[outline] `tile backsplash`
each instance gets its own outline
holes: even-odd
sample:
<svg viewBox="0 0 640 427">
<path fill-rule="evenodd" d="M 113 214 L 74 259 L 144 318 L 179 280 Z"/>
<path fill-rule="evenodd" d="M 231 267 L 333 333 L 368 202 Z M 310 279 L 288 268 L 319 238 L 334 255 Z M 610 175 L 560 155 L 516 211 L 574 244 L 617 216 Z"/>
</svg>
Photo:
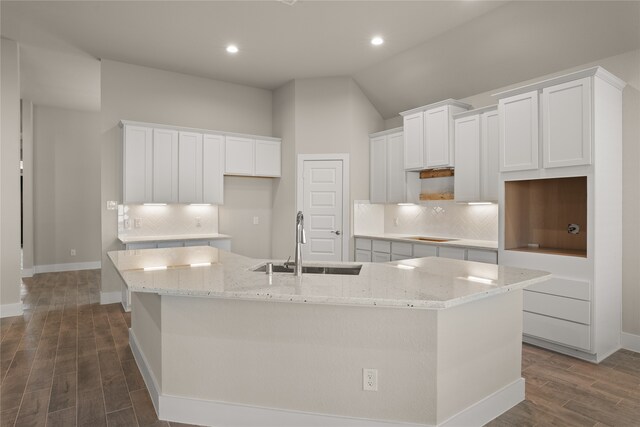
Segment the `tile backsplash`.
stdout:
<svg viewBox="0 0 640 427">
<path fill-rule="evenodd" d="M 498 204 L 474 205 L 458 204 L 452 201 L 427 201 L 417 205 L 371 204 L 367 201 L 356 201 L 354 205 L 354 234 L 379 234 L 386 233 L 409 234 L 453 237 L 477 240 L 498 240 Z"/>
<path fill-rule="evenodd" d="M 139 205 L 118 205 L 118 236 L 147 236 L 193 234 L 209 234 L 218 233 L 218 206 L 172 205 L 159 206 Z M 136 220 L 138 220 L 139 227 L 136 227 Z"/>
</svg>

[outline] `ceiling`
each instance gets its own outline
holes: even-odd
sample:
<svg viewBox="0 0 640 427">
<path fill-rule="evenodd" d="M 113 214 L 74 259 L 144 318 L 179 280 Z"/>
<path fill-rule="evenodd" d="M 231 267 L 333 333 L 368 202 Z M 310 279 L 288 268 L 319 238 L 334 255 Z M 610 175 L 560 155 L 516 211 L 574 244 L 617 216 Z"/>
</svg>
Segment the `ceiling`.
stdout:
<svg viewBox="0 0 640 427">
<path fill-rule="evenodd" d="M 464 97 L 612 55 L 640 48 L 640 2 L 598 2 L 554 1 L 550 2 L 442 1 L 298 1 L 292 7 L 277 1 L 117 1 L 1 1 L 1 35 L 21 43 L 22 93 L 37 104 L 60 105 L 70 108 L 100 109 L 99 57 L 267 89 L 274 89 L 293 78 L 352 75 L 382 115 L 389 118 L 406 109 L 451 97 Z M 241 51 L 235 55 L 228 55 L 223 48 L 229 43 L 236 43 Z M 386 42 L 377 48 L 369 43 L 371 36 L 380 34 Z"/>
</svg>

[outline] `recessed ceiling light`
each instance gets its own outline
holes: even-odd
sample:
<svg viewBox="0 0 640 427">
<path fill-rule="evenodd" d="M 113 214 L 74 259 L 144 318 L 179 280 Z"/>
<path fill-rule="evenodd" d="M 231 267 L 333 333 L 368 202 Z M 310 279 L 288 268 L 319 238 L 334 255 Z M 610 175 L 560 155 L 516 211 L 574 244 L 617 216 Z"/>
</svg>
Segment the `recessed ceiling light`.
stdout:
<svg viewBox="0 0 640 427">
<path fill-rule="evenodd" d="M 226 47 L 226 51 L 229 53 L 235 54 L 236 53 L 239 51 L 238 47 L 234 45 L 229 45 Z"/>
<path fill-rule="evenodd" d="M 376 36 L 371 39 L 371 44 L 374 45 L 380 45 L 384 43 L 384 39 L 382 37 Z"/>
</svg>

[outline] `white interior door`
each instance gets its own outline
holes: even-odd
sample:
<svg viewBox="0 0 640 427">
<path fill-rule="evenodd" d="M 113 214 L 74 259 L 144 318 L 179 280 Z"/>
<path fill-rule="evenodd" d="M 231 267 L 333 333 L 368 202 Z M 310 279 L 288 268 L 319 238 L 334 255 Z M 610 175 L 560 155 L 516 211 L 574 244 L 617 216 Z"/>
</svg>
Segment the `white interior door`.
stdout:
<svg viewBox="0 0 640 427">
<path fill-rule="evenodd" d="M 303 261 L 342 261 L 344 231 L 342 228 L 343 220 L 343 160 L 304 160 L 303 165 L 303 189 L 302 194 L 303 200 L 302 207 L 307 243 L 303 245 Z"/>
</svg>

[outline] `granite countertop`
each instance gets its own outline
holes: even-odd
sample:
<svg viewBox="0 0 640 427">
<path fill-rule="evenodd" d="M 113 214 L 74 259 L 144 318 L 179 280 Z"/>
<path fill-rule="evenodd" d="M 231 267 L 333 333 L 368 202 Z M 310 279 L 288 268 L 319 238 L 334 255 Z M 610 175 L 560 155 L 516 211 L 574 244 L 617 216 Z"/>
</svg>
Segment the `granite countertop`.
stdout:
<svg viewBox="0 0 640 427">
<path fill-rule="evenodd" d="M 447 246 L 484 249 L 498 251 L 498 241 L 463 239 L 446 236 L 411 234 L 404 234 L 384 233 L 382 234 L 356 234 L 354 238 L 364 238 L 396 241 L 429 245 Z M 421 236 L 428 237 L 448 239 L 453 239 L 447 242 L 432 242 L 413 239 L 410 237 L 423 237 Z"/>
<path fill-rule="evenodd" d="M 473 262 L 432 257 L 411 259 L 387 263 L 362 263 L 362 270 L 358 276 L 309 274 L 297 277 L 290 273 L 275 273 L 271 276 L 251 270 L 265 262 L 210 247 L 187 247 L 181 248 L 111 251 L 108 255 L 131 292 L 143 292 L 167 295 L 324 304 L 442 309 L 518 289 L 546 280 L 550 275 L 545 272 Z M 333 263 L 333 265 L 353 265 L 356 263 Z M 304 265 L 318 265 L 310 261 Z"/>
<path fill-rule="evenodd" d="M 165 241 L 186 240 L 208 240 L 227 239 L 231 239 L 231 236 L 217 233 L 213 233 L 211 234 L 194 234 L 172 235 L 135 236 L 119 236 L 118 238 L 123 244 L 145 242 Z"/>
</svg>

